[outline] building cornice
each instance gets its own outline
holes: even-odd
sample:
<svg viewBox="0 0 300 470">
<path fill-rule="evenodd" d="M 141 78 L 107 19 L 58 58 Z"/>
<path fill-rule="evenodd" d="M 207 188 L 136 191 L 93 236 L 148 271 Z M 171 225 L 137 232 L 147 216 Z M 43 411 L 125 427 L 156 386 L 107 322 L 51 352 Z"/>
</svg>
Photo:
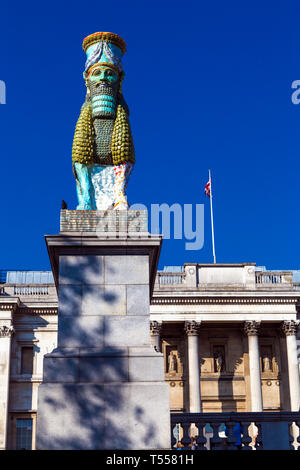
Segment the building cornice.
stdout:
<svg viewBox="0 0 300 470">
<path fill-rule="evenodd" d="M 58 307 L 53 307 L 47 306 L 49 307 L 25 307 L 19 308 L 16 312 L 17 315 L 29 315 L 33 316 L 42 315 L 57 315 L 58 313 Z"/>
<path fill-rule="evenodd" d="M 264 296 L 261 295 L 257 296 L 231 296 L 227 295 L 203 296 L 160 296 L 153 296 L 151 301 L 151 305 L 157 305 L 180 304 L 184 305 L 189 304 L 189 305 L 194 304 L 296 304 L 300 302 L 300 296 L 298 297 L 294 295 L 280 295 L 276 295 Z"/>
<path fill-rule="evenodd" d="M 20 300 L 19 297 L 0 297 L 0 311 L 3 310 L 8 310 L 13 312 L 14 313 L 16 311 L 20 304 Z"/>
</svg>

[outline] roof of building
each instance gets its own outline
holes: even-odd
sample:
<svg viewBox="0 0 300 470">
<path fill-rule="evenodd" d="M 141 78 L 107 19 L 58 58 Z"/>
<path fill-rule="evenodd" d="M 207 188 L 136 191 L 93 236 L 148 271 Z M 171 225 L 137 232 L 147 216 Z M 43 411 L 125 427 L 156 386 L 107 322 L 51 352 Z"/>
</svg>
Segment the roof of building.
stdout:
<svg viewBox="0 0 300 470">
<path fill-rule="evenodd" d="M 0 269 L 0 284 L 53 284 L 54 280 L 52 271 L 17 270 Z M 184 266 L 164 266 L 162 272 L 169 273 L 180 273 L 184 271 Z M 284 270 L 285 271 L 289 271 L 293 276 L 293 283 L 300 283 L 300 270 Z M 268 272 L 269 270 L 264 266 L 255 266 L 255 271 L 260 272 Z M 202 264 L 198 266 L 206 267 L 210 267 L 210 264 Z M 238 264 L 226 264 L 227 267 L 234 266 L 238 266 Z M 283 270 L 277 270 L 275 269 L 271 272 L 282 272 Z M 225 264 L 220 264 L 219 266 L 225 266 Z M 213 266 L 219 267 L 218 266 L 211 264 Z"/>
<path fill-rule="evenodd" d="M 54 283 L 52 271 L 27 271 L 17 270 L 13 271 L 0 269 L 0 283 L 15 284 L 50 284 Z"/>
</svg>

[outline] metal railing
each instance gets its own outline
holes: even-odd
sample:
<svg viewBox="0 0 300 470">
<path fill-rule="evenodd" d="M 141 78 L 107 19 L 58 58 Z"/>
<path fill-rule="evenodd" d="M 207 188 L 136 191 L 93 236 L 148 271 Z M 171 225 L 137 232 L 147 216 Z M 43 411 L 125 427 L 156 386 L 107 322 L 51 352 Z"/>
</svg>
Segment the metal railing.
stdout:
<svg viewBox="0 0 300 470">
<path fill-rule="evenodd" d="M 187 450 L 297 450 L 300 442 L 299 432 L 300 426 L 300 412 L 226 412 L 222 413 L 171 413 L 171 441 L 172 449 L 179 448 Z"/>
</svg>

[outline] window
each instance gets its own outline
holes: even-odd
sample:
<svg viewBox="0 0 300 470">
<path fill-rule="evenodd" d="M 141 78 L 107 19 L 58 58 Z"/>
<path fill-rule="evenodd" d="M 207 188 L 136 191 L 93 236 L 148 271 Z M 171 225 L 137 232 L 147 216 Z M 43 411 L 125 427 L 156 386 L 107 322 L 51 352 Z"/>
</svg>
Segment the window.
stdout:
<svg viewBox="0 0 300 470">
<path fill-rule="evenodd" d="M 17 419 L 16 422 L 16 449 L 19 450 L 31 450 L 32 448 L 32 426 L 33 420 L 31 419 Z"/>
<path fill-rule="evenodd" d="M 33 373 L 33 356 L 34 358 L 33 351 L 33 346 L 29 347 L 25 346 L 27 347 L 22 347 L 21 352 L 21 374 L 28 374 L 32 375 Z"/>
</svg>

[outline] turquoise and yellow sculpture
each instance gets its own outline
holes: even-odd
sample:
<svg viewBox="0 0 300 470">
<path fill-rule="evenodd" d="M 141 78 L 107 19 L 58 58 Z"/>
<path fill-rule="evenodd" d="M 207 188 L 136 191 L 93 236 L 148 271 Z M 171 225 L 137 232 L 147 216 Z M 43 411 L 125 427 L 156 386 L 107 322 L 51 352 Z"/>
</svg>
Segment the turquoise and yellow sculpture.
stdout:
<svg viewBox="0 0 300 470">
<path fill-rule="evenodd" d="M 126 193 L 126 188 L 135 160 L 134 146 L 129 121 L 129 110 L 122 94 L 121 86 L 124 76 L 121 60 L 123 55 L 126 51 L 126 44 L 122 38 L 116 34 L 105 32 L 97 32 L 85 38 L 83 42 L 83 48 L 87 56 L 84 74 L 87 90 L 86 98 L 81 110 L 75 131 L 72 152 L 73 170 L 76 180 L 76 185 L 78 200 L 77 210 L 104 210 L 109 209 L 128 210 L 128 203 Z"/>
</svg>

